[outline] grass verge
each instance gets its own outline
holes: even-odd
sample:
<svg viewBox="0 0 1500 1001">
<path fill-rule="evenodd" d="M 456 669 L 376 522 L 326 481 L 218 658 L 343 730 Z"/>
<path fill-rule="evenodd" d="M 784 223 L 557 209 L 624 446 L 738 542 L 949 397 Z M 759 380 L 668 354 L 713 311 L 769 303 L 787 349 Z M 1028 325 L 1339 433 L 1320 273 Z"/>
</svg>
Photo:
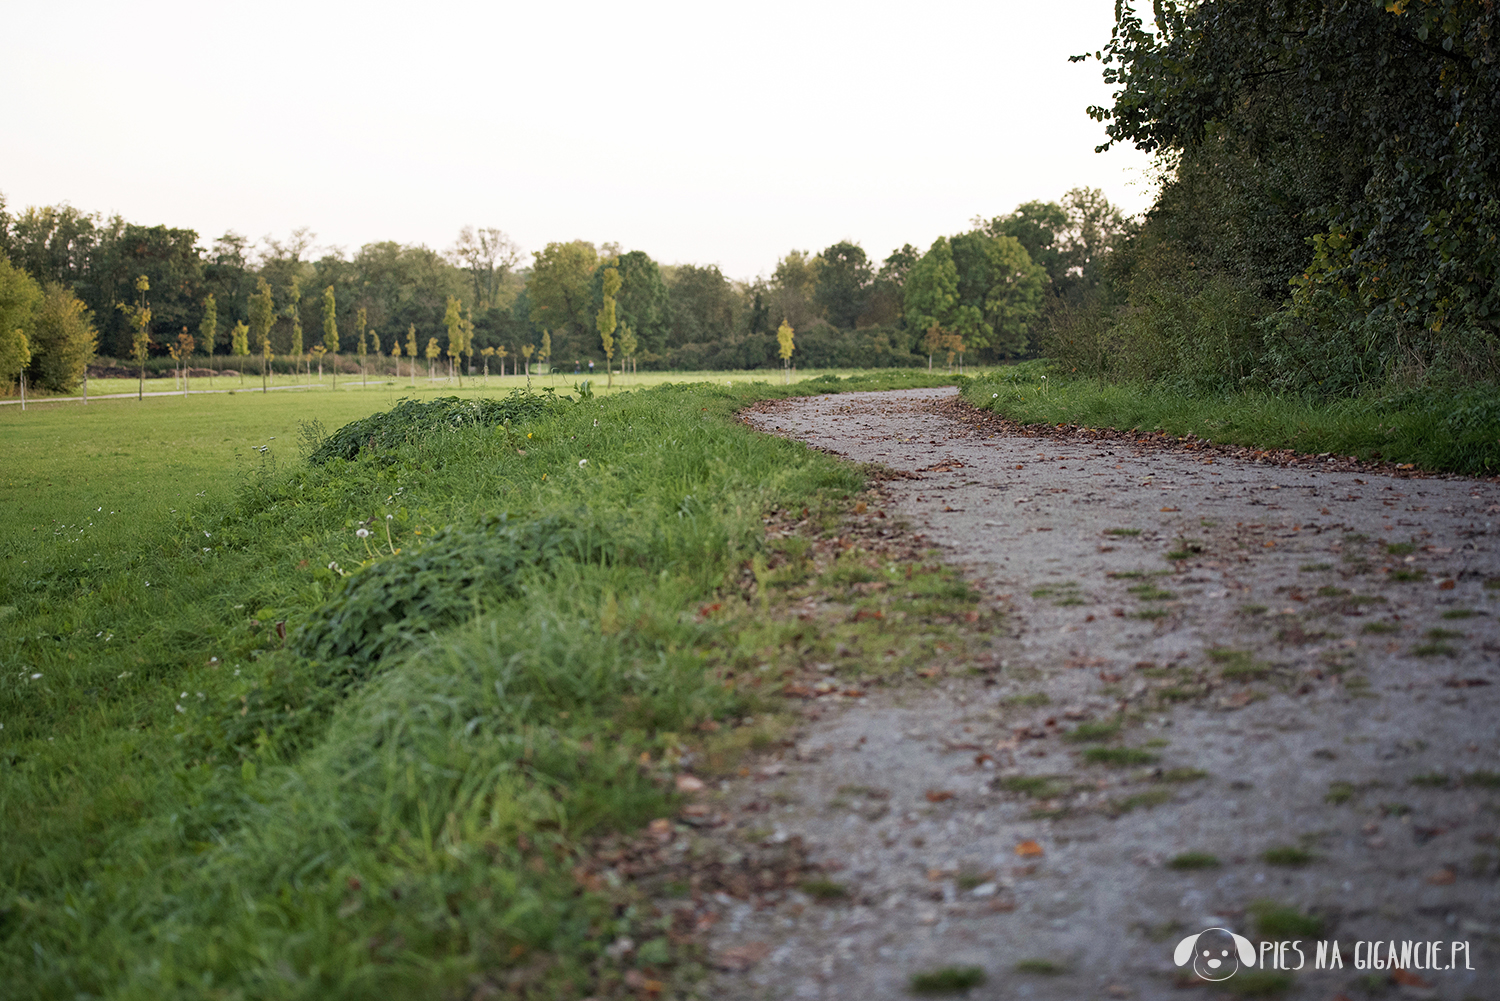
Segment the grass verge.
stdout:
<svg viewBox="0 0 1500 1001">
<path fill-rule="evenodd" d="M 1329 399 L 1282 396 L 1253 391 L 1197 396 L 1161 385 L 1110 383 L 1069 377 L 1045 361 L 1035 361 L 962 381 L 963 396 L 972 404 L 1023 424 L 1051 424 L 1164 433 L 1262 449 L 1288 449 L 1311 455 L 1330 454 L 1413 465 L 1425 469 L 1479 475 L 1500 473 L 1500 388 L 1480 385 L 1459 393 L 1425 390 L 1382 396 Z"/>
<path fill-rule="evenodd" d="M 754 433 L 727 418 L 755 398 L 906 384 L 912 376 L 897 374 L 792 386 L 671 386 L 609 398 L 556 402 L 507 424 L 463 427 L 312 466 L 273 444 L 235 487 L 162 512 L 104 545 L 37 533 L 10 553 L 0 585 L 0 824 L 7 836 L 0 886 L 0 975 L 10 997 L 321 997 L 451 994 L 481 982 L 563 998 L 612 991 L 639 965 L 649 978 L 689 958 L 644 926 L 654 919 L 578 875 L 578 857 L 590 839 L 673 817 L 679 804 L 672 780 L 684 760 L 764 711 L 790 657 L 800 669 L 825 652 L 810 637 L 749 631 L 758 614 L 721 614 L 750 581 L 754 600 L 776 601 L 775 571 L 796 562 L 766 540 L 766 512 L 798 511 L 811 537 L 827 535 L 832 512 L 865 485 L 865 473 L 794 443 Z M 922 622 L 962 599 L 941 574 L 840 547 L 821 567 L 850 597 L 844 642 L 885 650 L 896 611 Z M 634 959 L 604 947 L 626 934 L 645 942 Z"/>
</svg>

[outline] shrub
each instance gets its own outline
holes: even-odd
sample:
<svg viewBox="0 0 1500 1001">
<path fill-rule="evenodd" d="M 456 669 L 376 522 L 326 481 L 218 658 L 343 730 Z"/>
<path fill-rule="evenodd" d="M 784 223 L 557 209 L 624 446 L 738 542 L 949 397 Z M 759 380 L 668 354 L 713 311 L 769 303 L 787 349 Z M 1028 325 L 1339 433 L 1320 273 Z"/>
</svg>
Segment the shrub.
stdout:
<svg viewBox="0 0 1500 1001">
<path fill-rule="evenodd" d="M 309 462 L 322 465 L 335 458 L 353 460 L 363 450 L 382 452 L 466 427 L 502 425 L 537 418 L 557 404 L 550 395 L 538 396 L 515 390 L 503 399 L 462 400 L 456 397 L 445 397 L 426 402 L 404 398 L 393 409 L 347 424 L 321 442 L 308 457 Z"/>
</svg>

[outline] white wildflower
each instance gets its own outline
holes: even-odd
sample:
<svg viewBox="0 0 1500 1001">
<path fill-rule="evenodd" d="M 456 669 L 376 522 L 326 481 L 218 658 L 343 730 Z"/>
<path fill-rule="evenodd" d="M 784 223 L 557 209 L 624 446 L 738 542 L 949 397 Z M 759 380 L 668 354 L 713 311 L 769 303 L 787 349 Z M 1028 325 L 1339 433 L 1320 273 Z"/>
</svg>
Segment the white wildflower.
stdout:
<svg viewBox="0 0 1500 1001">
<path fill-rule="evenodd" d="M 586 466 L 588 459 L 579 459 L 579 468 Z"/>
<path fill-rule="evenodd" d="M 360 528 L 355 533 L 357 537 L 361 539 L 368 538 L 370 534 L 369 530 L 365 528 Z"/>
</svg>

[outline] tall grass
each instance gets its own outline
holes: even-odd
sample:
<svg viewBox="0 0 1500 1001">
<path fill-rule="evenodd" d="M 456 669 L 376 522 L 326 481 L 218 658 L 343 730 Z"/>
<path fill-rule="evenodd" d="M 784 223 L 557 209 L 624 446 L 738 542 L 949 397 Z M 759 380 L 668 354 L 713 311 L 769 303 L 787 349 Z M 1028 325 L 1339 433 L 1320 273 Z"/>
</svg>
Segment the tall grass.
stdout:
<svg viewBox="0 0 1500 1001">
<path fill-rule="evenodd" d="M 761 396 L 930 382 L 895 373 L 860 381 L 781 387 L 680 386 L 552 405 L 537 417 L 496 427 L 468 427 L 354 459 L 309 466 L 279 436 L 234 489 L 195 499 L 98 548 L 98 562 L 60 539 L 21 542 L 27 556 L 5 561 L 0 628 L 0 978 L 9 997 L 272 998 L 429 996 L 456 990 L 478 972 L 561 998 L 582 993 L 601 976 L 601 946 L 645 920 L 573 884 L 570 855 L 588 833 L 628 828 L 668 812 L 671 796 L 658 771 L 696 726 L 756 710 L 756 699 L 704 669 L 709 650 L 734 644 L 733 625 L 693 613 L 760 546 L 764 510 L 822 505 L 861 487 L 861 473 L 793 442 L 756 434 L 726 418 Z M 330 608 L 377 594 L 383 568 L 433 556 L 482 561 L 492 540 L 519 525 L 557 526 L 515 536 L 528 556 L 503 586 L 475 585 L 467 614 L 430 619 L 415 604 L 391 604 L 392 641 L 379 658 L 300 654 L 311 632 L 331 627 Z"/>
</svg>

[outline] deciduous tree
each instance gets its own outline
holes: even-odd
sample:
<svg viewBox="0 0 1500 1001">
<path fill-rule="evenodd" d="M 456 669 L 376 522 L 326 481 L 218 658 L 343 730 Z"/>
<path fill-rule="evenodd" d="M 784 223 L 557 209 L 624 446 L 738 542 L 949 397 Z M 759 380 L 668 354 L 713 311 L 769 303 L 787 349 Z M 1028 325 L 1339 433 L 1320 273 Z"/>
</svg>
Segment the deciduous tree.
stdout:
<svg viewBox="0 0 1500 1001">
<path fill-rule="evenodd" d="M 596 316 L 596 325 L 606 359 L 607 385 L 612 387 L 613 368 L 612 363 L 615 347 L 614 334 L 617 324 L 615 296 L 621 288 L 622 280 L 617 268 L 609 267 L 603 271 L 603 302 Z"/>
<path fill-rule="evenodd" d="M 275 304 L 272 290 L 264 277 L 258 277 L 256 291 L 250 298 L 248 311 L 251 340 L 262 361 L 263 387 L 268 376 L 266 371 L 270 356 L 270 331 L 275 321 Z"/>
<path fill-rule="evenodd" d="M 340 337 L 337 323 L 335 291 L 333 285 L 328 285 L 323 295 L 322 315 L 323 333 L 323 346 L 328 353 L 333 356 L 333 385 L 336 389 L 338 355 L 340 348 Z"/>
<path fill-rule="evenodd" d="M 789 363 L 795 349 L 794 336 L 794 331 L 787 321 L 783 320 L 777 330 L 778 352 L 783 364 L 784 384 L 789 384 Z"/>
<path fill-rule="evenodd" d="M 90 312 L 68 287 L 53 282 L 45 288 L 33 321 L 30 341 L 34 357 L 30 369 L 33 382 L 55 392 L 68 392 L 76 387 L 96 353 L 98 340 Z"/>
</svg>

